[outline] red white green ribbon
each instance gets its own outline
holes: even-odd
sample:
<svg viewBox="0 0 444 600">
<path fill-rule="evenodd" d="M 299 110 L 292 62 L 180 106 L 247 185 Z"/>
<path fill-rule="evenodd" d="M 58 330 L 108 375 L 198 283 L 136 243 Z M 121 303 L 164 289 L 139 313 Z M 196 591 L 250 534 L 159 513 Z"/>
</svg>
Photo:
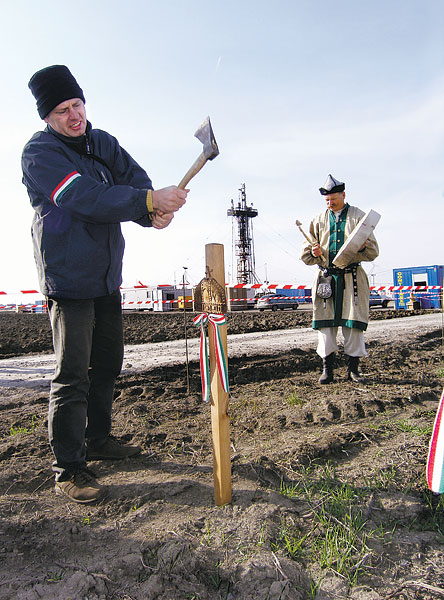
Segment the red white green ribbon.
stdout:
<svg viewBox="0 0 444 600">
<path fill-rule="evenodd" d="M 430 442 L 426 469 L 427 483 L 430 490 L 436 493 L 444 493 L 444 389 L 443 391 L 436 415 L 432 435 Z"/>
<path fill-rule="evenodd" d="M 219 326 L 226 323 L 226 318 L 224 314 L 201 313 L 193 319 L 194 326 L 201 328 L 200 347 L 200 369 L 201 375 L 203 400 L 208 403 L 210 396 L 210 369 L 208 347 L 205 327 L 210 326 L 213 333 L 214 346 L 215 350 L 216 364 L 221 384 L 224 391 L 228 393 L 229 388 L 228 381 L 228 373 L 227 360 L 224 350 L 220 333 Z"/>
</svg>

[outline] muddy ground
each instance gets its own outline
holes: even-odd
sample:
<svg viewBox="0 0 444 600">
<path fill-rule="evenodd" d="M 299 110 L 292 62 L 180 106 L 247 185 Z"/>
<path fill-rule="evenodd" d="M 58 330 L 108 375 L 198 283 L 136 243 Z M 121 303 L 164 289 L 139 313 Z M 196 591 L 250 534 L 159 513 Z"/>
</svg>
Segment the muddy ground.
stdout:
<svg viewBox="0 0 444 600">
<path fill-rule="evenodd" d="M 348 383 L 342 355 L 338 355 L 335 384 L 318 386 L 319 359 L 312 348 L 258 356 L 240 355 L 229 360 L 233 498 L 230 504 L 220 507 L 214 505 L 210 407 L 202 402 L 197 362 L 189 363 L 189 394 L 185 365 L 161 366 L 145 371 L 124 371 L 116 388 L 114 435 L 141 444 L 143 455 L 123 462 L 89 463 L 109 489 L 106 499 L 94 506 L 75 505 L 54 495 L 46 433 L 47 382 L 34 386 L 1 384 L 0 461 L 0 600 L 194 600 L 405 599 L 444 598 L 444 503 L 426 490 L 425 461 L 435 413 L 444 382 L 443 338 L 439 318 L 436 327 L 407 334 L 391 326 L 394 317 L 410 318 L 408 312 L 371 310 L 372 319 L 383 319 L 392 335 L 385 342 L 368 340 L 369 355 L 362 363 L 366 384 Z M 0 314 L 0 357 L 52 351 L 50 332 L 46 315 Z M 184 336 L 183 314 L 125 314 L 126 344 L 155 343 Z M 229 316 L 228 333 L 242 333 L 310 326 L 310 310 L 273 313 L 234 313 Z M 186 335 L 193 338 L 198 332 L 189 324 Z"/>
</svg>

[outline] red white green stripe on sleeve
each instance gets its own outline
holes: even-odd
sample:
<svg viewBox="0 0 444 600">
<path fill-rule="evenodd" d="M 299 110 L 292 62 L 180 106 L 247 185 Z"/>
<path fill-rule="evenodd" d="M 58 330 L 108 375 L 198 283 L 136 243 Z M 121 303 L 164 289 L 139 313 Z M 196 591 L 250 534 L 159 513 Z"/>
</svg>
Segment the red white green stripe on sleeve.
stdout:
<svg viewBox="0 0 444 600">
<path fill-rule="evenodd" d="M 430 441 L 426 472 L 427 478 L 427 483 L 430 490 L 436 493 L 444 493 L 444 406 L 444 389 L 443 391 L 437 411 L 433 428 L 432 436 Z"/>
<path fill-rule="evenodd" d="M 59 206 L 59 202 L 64 193 L 70 188 L 79 177 L 81 177 L 80 172 L 74 171 L 65 177 L 56 187 L 51 194 L 51 201 L 57 206 Z"/>
</svg>

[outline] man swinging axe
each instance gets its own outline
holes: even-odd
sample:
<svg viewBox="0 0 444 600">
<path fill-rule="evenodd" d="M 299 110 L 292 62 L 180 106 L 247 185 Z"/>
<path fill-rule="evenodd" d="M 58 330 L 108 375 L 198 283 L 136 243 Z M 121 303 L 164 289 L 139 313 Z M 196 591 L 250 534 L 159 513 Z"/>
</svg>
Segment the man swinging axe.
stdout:
<svg viewBox="0 0 444 600">
<path fill-rule="evenodd" d="M 366 273 L 360 263 L 364 261 L 373 261 L 379 254 L 378 244 L 372 232 L 363 245 L 350 255 L 347 265 L 342 269 L 335 266 L 334 261 L 341 249 L 365 215 L 363 211 L 345 201 L 345 184 L 329 175 L 320 191 L 326 202 L 326 209 L 312 220 L 309 227 L 309 237 L 313 242 L 305 241 L 302 249 L 301 258 L 306 265 L 319 265 L 312 288 L 313 306 L 313 329 L 318 330 L 318 341 L 317 352 L 323 360 L 323 371 L 318 383 L 328 384 L 334 381 L 333 372 L 335 352 L 338 351 L 337 338 L 338 328 L 341 327 L 344 338 L 344 349 L 348 371 L 348 378 L 354 382 L 362 382 L 363 378 L 359 371 L 359 359 L 367 355 L 363 332 L 367 329 L 369 312 L 369 283 Z M 324 293 L 327 286 L 327 280 L 331 285 L 329 293 Z"/>
<path fill-rule="evenodd" d="M 123 335 L 120 287 L 122 280 L 122 261 L 125 246 L 120 223 L 132 221 L 145 228 L 163 229 L 169 225 L 175 213 L 185 204 L 188 190 L 173 186 L 154 190 L 150 177 L 112 135 L 91 125 L 87 120 L 83 90 L 65 65 L 51 65 L 32 75 L 29 86 L 36 100 L 38 113 L 46 125 L 45 129 L 36 133 L 25 146 L 22 157 L 23 180 L 35 213 L 32 228 L 32 236 L 41 292 L 46 296 L 56 359 L 56 369 L 51 382 L 48 419 L 49 442 L 54 456 L 55 492 L 79 503 L 89 503 L 101 499 L 106 489 L 87 466 L 87 461 L 127 459 L 140 453 L 141 447 L 117 440 L 111 435 L 114 386 L 122 365 L 123 353 Z M 154 252 L 148 260 L 157 260 Z"/>
<path fill-rule="evenodd" d="M 120 290 L 124 244 L 120 223 L 130 221 L 147 228 L 162 229 L 169 225 L 177 211 L 185 204 L 188 192 L 186 185 L 208 161 L 218 155 L 218 149 L 208 118 L 195 134 L 203 145 L 203 151 L 179 184 L 155 190 L 147 173 L 110 133 L 92 127 L 86 117 L 85 96 L 77 81 L 65 65 L 52 65 L 34 73 L 28 85 L 36 100 L 38 114 L 46 124 L 45 130 L 35 133 L 25 146 L 22 157 L 23 181 L 35 212 L 32 228 L 32 236 L 41 292 L 46 296 L 56 359 L 56 369 L 51 382 L 48 418 L 49 443 L 54 456 L 55 492 L 79 503 L 89 503 L 101 499 L 106 490 L 87 466 L 87 461 L 126 459 L 139 454 L 142 447 L 117 440 L 111 435 L 114 386 L 121 369 L 123 357 L 123 334 Z"/>
</svg>

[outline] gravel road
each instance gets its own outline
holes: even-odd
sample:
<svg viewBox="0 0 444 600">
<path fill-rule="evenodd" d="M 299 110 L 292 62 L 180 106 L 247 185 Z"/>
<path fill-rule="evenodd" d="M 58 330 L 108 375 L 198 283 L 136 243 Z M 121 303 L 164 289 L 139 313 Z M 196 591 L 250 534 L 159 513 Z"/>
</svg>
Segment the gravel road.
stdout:
<svg viewBox="0 0 444 600">
<path fill-rule="evenodd" d="M 233 334 L 228 336 L 228 357 L 277 354 L 296 348 L 303 349 L 316 347 L 316 332 L 309 328 L 294 329 L 242 334 Z M 0 360 L 0 387 L 47 388 L 54 369 L 55 363 L 53 353 Z M 174 341 L 125 346 L 123 373 L 129 373 L 166 365 L 185 363 L 186 355 L 185 339 Z M 443 316 L 439 312 L 429 314 L 378 321 L 370 321 L 366 336 L 367 341 L 373 340 L 385 343 L 396 338 L 401 343 L 407 343 L 419 333 L 426 333 L 442 328 Z M 194 338 L 187 341 L 189 362 L 198 360 L 199 340 Z"/>
</svg>

